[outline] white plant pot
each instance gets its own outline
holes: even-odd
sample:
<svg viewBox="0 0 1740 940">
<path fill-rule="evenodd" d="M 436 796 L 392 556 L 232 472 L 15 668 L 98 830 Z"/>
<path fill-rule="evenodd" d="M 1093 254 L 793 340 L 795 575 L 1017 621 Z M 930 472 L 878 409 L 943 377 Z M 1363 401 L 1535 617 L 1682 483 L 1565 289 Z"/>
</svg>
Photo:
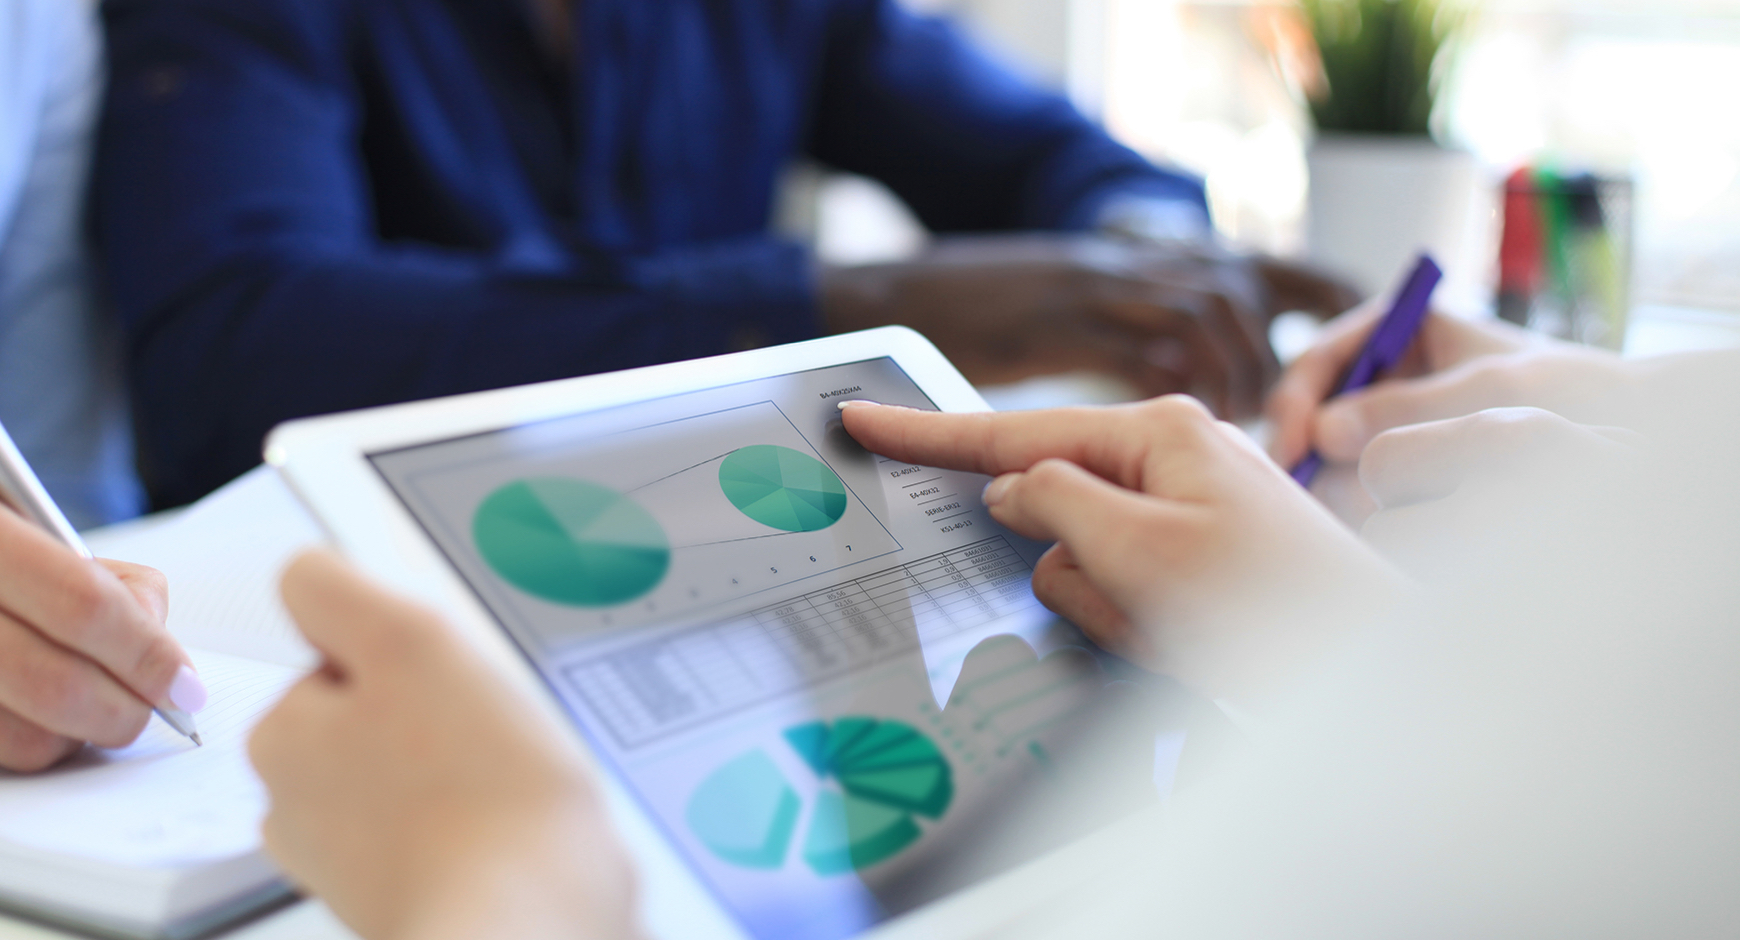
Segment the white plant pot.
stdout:
<svg viewBox="0 0 1740 940">
<path fill-rule="evenodd" d="M 1431 251 L 1456 287 L 1444 294 L 1466 293 L 1470 287 L 1485 283 L 1487 239 L 1481 237 L 1481 207 L 1490 205 L 1481 188 L 1482 175 L 1472 154 L 1441 147 L 1422 137 L 1323 134 L 1314 141 L 1308 153 L 1309 181 L 1307 251 L 1313 262 L 1348 279 L 1369 295 L 1389 289 L 1404 273 L 1403 268 L 1419 250 Z"/>
</svg>

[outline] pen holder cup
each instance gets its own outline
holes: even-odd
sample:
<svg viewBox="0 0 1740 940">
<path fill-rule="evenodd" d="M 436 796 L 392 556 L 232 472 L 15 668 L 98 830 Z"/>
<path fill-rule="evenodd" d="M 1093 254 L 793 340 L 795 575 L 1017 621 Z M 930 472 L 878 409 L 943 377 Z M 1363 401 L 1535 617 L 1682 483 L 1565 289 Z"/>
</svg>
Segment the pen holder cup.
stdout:
<svg viewBox="0 0 1740 940">
<path fill-rule="evenodd" d="M 1556 337 L 1617 350 L 1623 345 L 1630 303 L 1630 273 L 1632 256 L 1633 186 L 1631 179 L 1590 174 L 1566 175 L 1524 168 L 1511 175 L 1504 187 L 1503 232 L 1500 247 L 1498 313 L 1504 319 Z"/>
</svg>

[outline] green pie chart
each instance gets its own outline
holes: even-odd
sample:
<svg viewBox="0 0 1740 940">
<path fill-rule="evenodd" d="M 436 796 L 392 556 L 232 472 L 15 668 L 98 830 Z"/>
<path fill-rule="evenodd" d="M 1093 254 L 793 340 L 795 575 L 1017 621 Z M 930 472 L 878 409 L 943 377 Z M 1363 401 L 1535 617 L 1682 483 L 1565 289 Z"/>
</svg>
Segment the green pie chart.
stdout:
<svg viewBox="0 0 1740 940">
<path fill-rule="evenodd" d="M 915 843 L 923 835 L 917 818 L 940 819 L 952 801 L 954 790 L 950 763 L 927 736 L 903 722 L 855 716 L 828 722 L 811 722 L 786 729 L 784 736 L 791 749 L 823 782 L 812 803 L 798 855 L 819 876 L 843 875 L 886 861 Z M 754 750 L 731 760 L 711 774 L 692 792 L 685 817 L 693 834 L 717 857 L 741 868 L 782 869 L 796 833 L 798 802 L 794 788 L 762 750 Z"/>
<path fill-rule="evenodd" d="M 663 579 L 670 563 L 670 546 L 662 527 L 645 509 L 612 489 L 582 480 L 550 477 L 518 480 L 496 489 L 480 504 L 473 517 L 472 532 L 477 551 L 495 573 L 519 589 L 546 601 L 577 607 L 606 607 L 624 603 L 646 594 Z"/>
<path fill-rule="evenodd" d="M 748 517 L 770 527 L 790 532 L 807 532 L 825 529 L 840 520 L 847 506 L 847 494 L 842 481 L 827 465 L 809 455 L 787 447 L 763 444 L 744 447 L 729 454 L 719 466 L 719 484 L 722 491 L 734 506 Z"/>
</svg>

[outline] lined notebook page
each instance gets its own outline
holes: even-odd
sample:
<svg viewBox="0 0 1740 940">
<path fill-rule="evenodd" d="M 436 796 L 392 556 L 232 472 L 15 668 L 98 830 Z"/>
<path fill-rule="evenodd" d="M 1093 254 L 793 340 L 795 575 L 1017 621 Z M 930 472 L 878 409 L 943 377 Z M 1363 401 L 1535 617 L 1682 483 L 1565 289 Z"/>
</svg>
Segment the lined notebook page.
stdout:
<svg viewBox="0 0 1740 940">
<path fill-rule="evenodd" d="M 278 597 L 277 584 L 283 568 L 297 553 L 324 541 L 321 531 L 271 467 L 258 467 L 168 520 L 90 533 L 88 540 L 95 554 L 153 566 L 169 578 L 169 628 L 185 646 L 310 669 L 318 659 L 296 631 Z"/>
<path fill-rule="evenodd" d="M 267 805 L 264 791 L 246 758 L 247 733 L 298 677 L 300 670 L 215 653 L 193 651 L 195 663 L 211 692 L 211 704 L 195 718 L 206 746 L 197 747 L 155 718 L 134 745 L 118 750 L 90 749 L 52 771 L 27 777 L 0 774 L 0 842 L 131 867 L 184 867 L 255 851 L 260 845 L 259 826 Z"/>
</svg>

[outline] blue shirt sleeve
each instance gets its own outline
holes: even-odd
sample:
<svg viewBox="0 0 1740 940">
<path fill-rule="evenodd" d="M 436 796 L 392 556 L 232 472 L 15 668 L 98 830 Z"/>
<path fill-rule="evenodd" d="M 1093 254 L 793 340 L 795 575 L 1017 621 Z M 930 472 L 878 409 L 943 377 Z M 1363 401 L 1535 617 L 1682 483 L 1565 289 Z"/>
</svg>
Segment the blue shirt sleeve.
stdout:
<svg viewBox="0 0 1740 940">
<path fill-rule="evenodd" d="M 814 335 L 813 265 L 804 250 L 769 236 L 754 235 L 629 256 L 564 258 L 558 263 L 514 250 L 468 252 L 379 237 L 373 229 L 368 171 L 357 139 L 366 108 L 345 53 L 352 22 L 345 3 L 117 2 L 107 4 L 111 75 L 95 174 L 98 237 L 111 293 L 129 335 L 142 475 L 158 507 L 192 500 L 258 462 L 262 436 L 277 423 L 294 417 L 715 354 L 742 342 L 785 342 Z"/>
<path fill-rule="evenodd" d="M 1081 230 L 1092 228 L 1108 201 L 1133 197 L 1182 202 L 1208 213 L 1200 180 L 1160 169 L 1111 138 L 1060 95 L 1041 89 L 985 54 L 945 20 L 913 13 L 896 0 L 849 0 L 835 18 L 809 141 L 810 154 L 827 164 L 882 180 L 909 204 L 928 227 L 942 232 L 1028 229 Z"/>
</svg>

